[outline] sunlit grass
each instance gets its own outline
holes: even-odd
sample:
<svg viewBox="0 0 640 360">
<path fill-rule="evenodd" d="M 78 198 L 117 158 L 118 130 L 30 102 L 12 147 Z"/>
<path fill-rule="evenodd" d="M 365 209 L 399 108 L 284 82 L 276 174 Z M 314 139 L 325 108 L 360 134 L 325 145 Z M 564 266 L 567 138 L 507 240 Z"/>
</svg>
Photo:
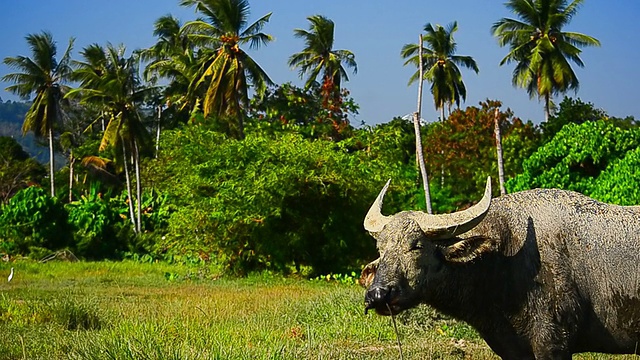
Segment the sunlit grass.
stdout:
<svg viewBox="0 0 640 360">
<path fill-rule="evenodd" d="M 267 275 L 251 276 L 244 279 L 221 278 L 211 269 L 162 264 L 118 263 L 55 263 L 39 264 L 20 262 L 0 266 L 0 359 L 380 359 L 399 358 L 396 337 L 389 318 L 363 314 L 363 290 L 356 286 L 333 282 L 290 279 Z M 497 359 L 470 326 L 442 316 L 427 307 L 422 307 L 409 314 L 400 314 L 397 319 L 405 359 Z M 4 274 L 8 274 L 10 265 L 15 268 L 14 281 L 7 283 Z M 604 359 L 610 357 L 589 357 L 589 359 Z"/>
</svg>

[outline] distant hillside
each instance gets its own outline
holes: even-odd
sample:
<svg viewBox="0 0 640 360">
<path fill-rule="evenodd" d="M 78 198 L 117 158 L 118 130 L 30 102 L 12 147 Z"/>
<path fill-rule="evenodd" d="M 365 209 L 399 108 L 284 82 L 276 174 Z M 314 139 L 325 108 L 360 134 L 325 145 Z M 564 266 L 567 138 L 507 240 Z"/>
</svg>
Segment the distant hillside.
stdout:
<svg viewBox="0 0 640 360">
<path fill-rule="evenodd" d="M 29 108 L 30 103 L 22 102 L 8 101 L 4 102 L 0 97 L 0 122 L 6 122 L 10 123 L 17 124 L 21 127 L 25 115 Z"/>
<path fill-rule="evenodd" d="M 46 144 L 42 144 L 30 133 L 24 136 L 22 134 L 22 125 L 25 115 L 31 103 L 10 101 L 3 101 L 0 98 L 0 136 L 8 136 L 14 138 L 23 148 L 27 153 L 41 163 L 48 163 L 48 148 Z"/>
</svg>

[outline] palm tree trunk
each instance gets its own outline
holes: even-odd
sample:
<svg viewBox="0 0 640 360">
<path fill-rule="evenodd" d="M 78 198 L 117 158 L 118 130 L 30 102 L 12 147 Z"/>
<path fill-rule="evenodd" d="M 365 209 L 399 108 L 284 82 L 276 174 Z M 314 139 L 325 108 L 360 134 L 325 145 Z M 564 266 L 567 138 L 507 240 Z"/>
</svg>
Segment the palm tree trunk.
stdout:
<svg viewBox="0 0 640 360">
<path fill-rule="evenodd" d="M 133 203 L 131 193 L 131 183 L 128 169 L 128 165 L 126 149 L 125 143 L 123 138 L 121 137 L 122 146 L 123 154 L 123 164 L 125 172 L 127 191 L 128 204 L 129 208 L 130 216 L 134 231 L 137 233 L 137 227 L 134 215 Z"/>
<path fill-rule="evenodd" d="M 498 173 L 500 192 L 501 196 L 506 194 L 504 173 L 503 154 L 502 146 L 501 141 L 501 132 L 499 124 L 499 109 L 497 108 L 495 109 L 494 124 L 494 132 L 496 141 L 496 145 L 498 166 Z"/>
<path fill-rule="evenodd" d="M 54 157 L 53 130 L 51 126 L 48 131 L 49 142 L 50 173 L 50 184 L 51 196 L 55 198 L 55 181 L 54 174 L 55 168 L 54 161 Z"/>
<path fill-rule="evenodd" d="M 73 187 L 74 169 L 74 164 L 76 160 L 71 151 L 70 155 L 69 168 L 69 202 L 73 202 L 73 196 L 72 191 Z"/>
<path fill-rule="evenodd" d="M 441 165 L 440 174 L 441 176 L 440 181 L 440 185 L 442 189 L 444 186 L 444 161 L 443 161 Z M 443 100 L 440 105 L 441 115 L 441 122 L 445 122 L 445 103 Z M 444 159 L 444 150 L 441 150 L 442 158 Z"/>
<path fill-rule="evenodd" d="M 136 194 L 137 202 L 136 206 L 137 214 L 137 233 L 141 233 L 141 184 L 140 175 L 139 158 L 140 160 L 138 145 L 136 139 L 133 140 L 134 146 L 134 162 L 136 177 Z"/>
<path fill-rule="evenodd" d="M 416 147 L 417 159 L 422 177 L 423 188 L 425 195 L 425 200 L 427 213 L 431 214 L 432 212 L 429 184 L 424 160 L 422 147 L 421 140 L 421 136 L 418 112 L 414 112 L 414 126 L 416 138 Z"/>
<path fill-rule="evenodd" d="M 159 148 L 159 144 L 161 128 L 161 121 L 162 109 L 162 105 L 158 105 L 158 115 L 157 128 L 156 137 L 155 158 L 158 158 Z"/>
<path fill-rule="evenodd" d="M 544 98 L 545 102 L 544 112 L 545 114 L 545 122 L 547 122 L 549 121 L 550 113 L 550 98 L 549 94 L 545 94 Z"/>
<path fill-rule="evenodd" d="M 417 159 L 422 177 L 422 181 L 425 195 L 425 200 L 427 213 L 431 214 L 432 212 L 429 184 L 424 160 L 423 151 L 421 140 L 420 122 L 421 116 L 422 97 L 423 87 L 423 63 L 422 54 L 423 38 L 421 33 L 419 39 L 419 74 L 418 93 L 417 110 L 414 114 L 414 128 L 416 139 L 416 151 Z"/>
</svg>

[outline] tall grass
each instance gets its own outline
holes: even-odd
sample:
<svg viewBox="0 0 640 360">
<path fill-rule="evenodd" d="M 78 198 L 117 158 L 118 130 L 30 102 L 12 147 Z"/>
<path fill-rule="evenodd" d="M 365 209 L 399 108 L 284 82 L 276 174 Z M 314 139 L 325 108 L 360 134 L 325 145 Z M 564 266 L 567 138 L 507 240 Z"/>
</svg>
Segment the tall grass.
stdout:
<svg viewBox="0 0 640 360">
<path fill-rule="evenodd" d="M 6 283 L 7 264 L 0 264 L 0 359 L 386 359 L 398 357 L 397 339 L 389 318 L 363 314 L 363 291 L 359 287 L 334 282 L 287 279 L 269 275 L 254 276 L 243 279 L 230 279 L 217 277 L 215 270 L 162 264 L 118 263 L 57 263 L 35 264 L 15 263 L 15 276 L 13 282 Z M 427 307 L 421 307 L 409 313 L 402 313 L 397 319 L 405 359 L 497 359 L 473 330 L 466 325 L 442 316 Z M 609 357 L 587 357 L 591 359 L 604 359 Z"/>
</svg>

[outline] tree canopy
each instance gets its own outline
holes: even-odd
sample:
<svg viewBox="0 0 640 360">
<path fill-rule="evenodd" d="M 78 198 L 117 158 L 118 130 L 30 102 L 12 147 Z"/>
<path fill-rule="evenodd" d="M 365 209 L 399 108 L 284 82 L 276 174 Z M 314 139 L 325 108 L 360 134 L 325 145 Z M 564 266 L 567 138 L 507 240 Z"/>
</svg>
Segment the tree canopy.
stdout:
<svg viewBox="0 0 640 360">
<path fill-rule="evenodd" d="M 351 124 L 360 107 L 347 88 L 351 69 L 356 74 L 355 53 L 334 48 L 338 25 L 323 15 L 308 16 L 308 29 L 292 29 L 303 44 L 301 51 L 288 55 L 287 65 L 298 70 L 305 85 L 275 84 L 252 57 L 274 38 L 265 32 L 272 13 L 253 20 L 247 0 L 181 0 L 180 5 L 195 8 L 198 18 L 183 22 L 171 14 L 160 17 L 151 30 L 157 39 L 149 48 L 127 51 L 126 45 L 90 44 L 72 59 L 71 44 L 59 61 L 51 34 L 29 35 L 33 56 L 4 59 L 21 71 L 4 77 L 18 95 L 36 95 L 31 103 L 0 103 L 0 120 L 47 138 L 52 154 L 61 156 L 60 167 L 48 176 L 14 139 L 0 136 L 0 253 L 38 258 L 48 252 L 68 248 L 82 259 L 126 258 L 212 264 L 223 272 L 242 274 L 265 270 L 305 276 L 355 270 L 375 255 L 375 243 L 361 227 L 365 213 L 386 181 L 392 179 L 384 213 L 424 208 L 428 198 L 437 214 L 467 208 L 482 193 L 487 176 L 498 179 L 496 128 L 500 131 L 504 173 L 510 193 L 535 187 L 560 187 L 619 204 L 640 204 L 638 181 L 631 175 L 639 165 L 640 126 L 634 118 L 615 119 L 593 104 L 566 97 L 543 124 L 522 121 L 501 99 L 488 100 L 462 108 L 469 91 L 462 80 L 462 67 L 479 72 L 473 56 L 457 55 L 457 21 L 445 26 L 426 24 L 423 44 L 406 44 L 401 51 L 406 65 L 423 63 L 424 79 L 430 82 L 436 108 L 450 107 L 447 121 L 426 123 L 398 117 L 374 124 Z M 492 29 L 503 45 L 512 47 L 503 63 L 516 62 L 515 82 L 541 96 L 561 94 L 578 86 L 568 62 L 579 64 L 580 47 L 597 44 L 595 39 L 562 30 L 576 13 L 581 1 L 513 0 L 506 4 L 521 20 L 501 19 Z M 429 197 L 424 192 L 416 165 L 417 150 L 422 150 L 431 181 Z M 49 183 L 60 191 L 48 194 L 41 188 Z M 419 70 L 409 81 L 419 80 Z"/>
<path fill-rule="evenodd" d="M 445 119 L 444 111 L 447 104 L 451 105 L 455 103 L 459 108 L 461 99 L 465 101 L 467 92 L 463 81 L 461 72 L 459 67 L 466 67 L 478 73 L 479 69 L 474 59 L 470 56 L 456 55 L 457 45 L 453 37 L 458 28 L 457 22 L 453 22 L 446 27 L 439 25 L 434 26 L 428 22 L 423 29 L 426 33 L 423 40 L 428 45 L 422 49 L 423 58 L 422 62 L 424 79 L 431 83 L 431 91 L 433 95 L 435 108 L 441 110 L 441 120 Z M 402 47 L 401 55 L 405 60 L 405 65 L 412 64 L 418 68 L 420 61 L 418 57 L 419 47 L 423 44 L 407 44 Z M 409 85 L 418 80 L 420 71 L 416 71 L 409 80 Z"/>
<path fill-rule="evenodd" d="M 514 86 L 525 88 L 531 97 L 537 96 L 544 99 L 545 105 L 545 120 L 549 120 L 551 95 L 563 94 L 570 90 L 577 90 L 579 85 L 578 79 L 570 64 L 572 62 L 581 67 L 585 66 L 580 57 L 581 47 L 592 46 L 599 46 L 600 42 L 593 37 L 580 33 L 563 31 L 563 29 L 577 13 L 584 0 L 574 0 L 570 2 L 566 0 L 510 0 L 504 5 L 520 19 L 504 18 L 495 23 L 492 27 L 492 31 L 498 39 L 500 46 L 509 46 L 510 51 L 502 60 L 500 64 L 516 63 L 512 80 Z"/>
</svg>

